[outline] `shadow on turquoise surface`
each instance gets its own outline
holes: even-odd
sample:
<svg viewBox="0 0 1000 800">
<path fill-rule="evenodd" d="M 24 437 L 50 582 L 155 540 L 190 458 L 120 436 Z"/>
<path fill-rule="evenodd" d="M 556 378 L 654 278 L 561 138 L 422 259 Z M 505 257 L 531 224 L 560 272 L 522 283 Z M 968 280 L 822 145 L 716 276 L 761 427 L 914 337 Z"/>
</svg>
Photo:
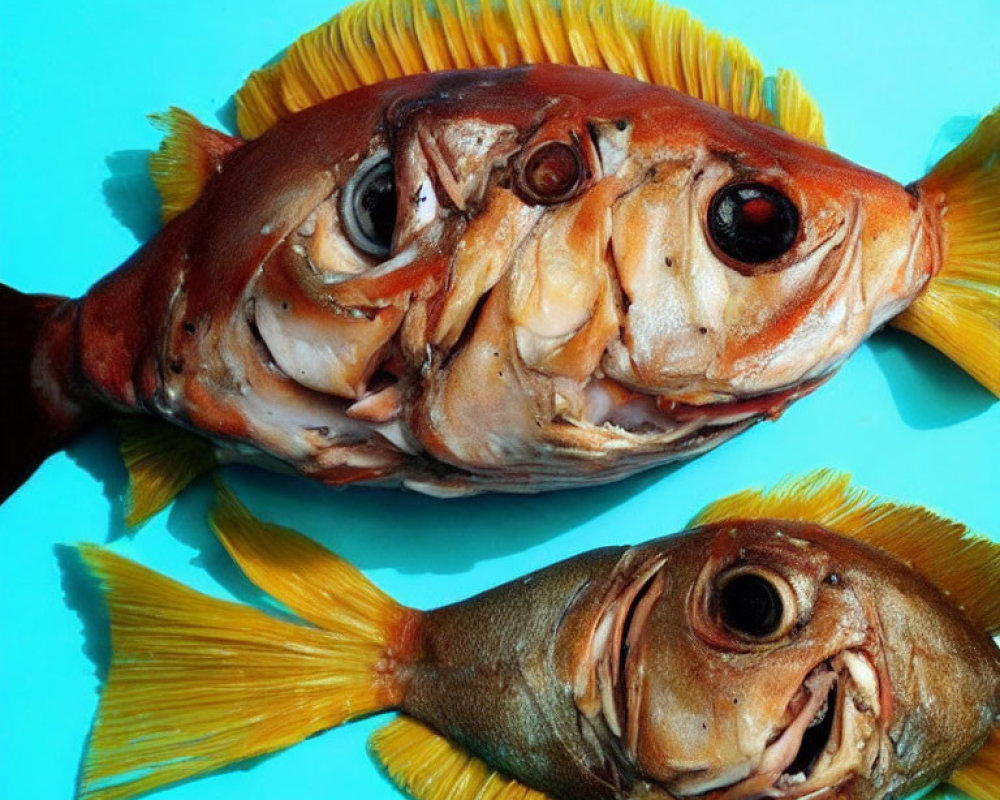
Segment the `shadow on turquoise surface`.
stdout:
<svg viewBox="0 0 1000 800">
<path fill-rule="evenodd" d="M 573 529 L 623 503 L 684 464 L 663 466 L 608 485 L 530 495 L 486 494 L 468 498 L 442 500 L 406 491 L 360 487 L 332 488 L 304 479 L 247 467 L 228 467 L 224 473 L 230 486 L 258 518 L 304 532 L 361 569 L 390 568 L 409 574 L 443 574 L 464 572 L 478 562 L 520 552 Z M 178 540 L 200 552 L 197 563 L 230 592 L 257 606 L 261 595 L 247 592 L 244 579 L 204 523 L 215 494 L 208 481 L 200 481 L 197 486 L 182 493 L 171 510 L 167 528 Z"/>
<path fill-rule="evenodd" d="M 148 162 L 151 150 L 122 150 L 110 154 L 105 160 L 110 176 L 101 184 L 105 201 L 115 219 L 130 231 L 139 242 L 145 242 L 162 228 L 160 216 L 160 198 L 149 172 Z M 107 273 L 118 265 L 110 264 L 105 268 Z"/>
<path fill-rule="evenodd" d="M 903 421 L 913 429 L 928 430 L 951 426 L 977 416 L 987 411 L 996 400 L 993 395 L 944 355 L 905 332 L 888 329 L 878 333 L 869 340 L 869 345 L 879 367 L 884 374 L 894 402 Z"/>
</svg>

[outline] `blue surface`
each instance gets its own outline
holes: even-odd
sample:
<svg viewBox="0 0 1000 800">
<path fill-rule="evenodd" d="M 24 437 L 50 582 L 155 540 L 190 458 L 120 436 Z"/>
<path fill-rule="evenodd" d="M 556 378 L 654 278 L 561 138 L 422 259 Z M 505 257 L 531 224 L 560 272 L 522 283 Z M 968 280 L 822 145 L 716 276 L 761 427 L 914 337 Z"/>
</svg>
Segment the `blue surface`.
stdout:
<svg viewBox="0 0 1000 800">
<path fill-rule="evenodd" d="M 1000 405 L 944 358 L 904 334 L 887 332 L 863 347 L 828 385 L 795 404 L 777 424 L 765 424 L 680 469 L 655 471 L 608 487 L 537 497 L 483 497 L 445 503 L 414 495 L 357 489 L 339 492 L 252 471 L 231 472 L 232 484 L 258 514 L 307 531 L 364 568 L 373 580 L 405 603 L 426 607 L 458 599 L 595 545 L 638 541 L 681 528 L 699 506 L 726 493 L 825 465 L 851 471 L 859 483 L 889 497 L 925 504 L 1000 539 Z M 78 294 L 124 259 L 156 227 L 157 205 L 143 163 L 160 139 L 143 116 L 176 103 L 210 123 L 230 121 L 229 97 L 248 73 L 340 6 L 315 0 L 142 3 L 108 0 L 77 2 L 0 3 L 0 279 L 23 290 Z M 126 478 L 111 435 L 98 432 L 49 460 L 0 510 L 0 796 L 18 798 L 71 798 L 107 652 L 92 594 L 60 544 L 95 540 L 212 595 L 242 597 L 248 587 L 208 535 L 203 521 L 211 493 L 201 483 L 133 536 L 124 536 L 120 498 Z M 1000 102 L 999 4 L 990 0 L 939 3 L 844 0 L 828 4 L 765 0 L 748 3 L 690 0 L 686 5 L 709 25 L 742 37 L 768 68 L 793 67 L 824 109 L 832 149 L 905 182 L 922 175 L 933 147 L 939 155 L 949 135 Z M 224 800 L 260 796 L 399 798 L 365 753 L 365 739 L 384 719 L 378 717 L 328 732 L 255 764 L 168 789 L 161 795 L 172 800 Z"/>
</svg>

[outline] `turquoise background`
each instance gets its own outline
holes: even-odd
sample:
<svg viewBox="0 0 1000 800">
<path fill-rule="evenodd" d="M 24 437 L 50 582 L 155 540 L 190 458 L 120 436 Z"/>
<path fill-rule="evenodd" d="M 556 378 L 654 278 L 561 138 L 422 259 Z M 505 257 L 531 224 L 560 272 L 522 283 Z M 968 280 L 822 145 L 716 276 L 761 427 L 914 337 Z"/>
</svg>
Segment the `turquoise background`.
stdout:
<svg viewBox="0 0 1000 800">
<path fill-rule="evenodd" d="M 301 528 L 361 566 L 372 579 L 403 602 L 423 608 L 453 601 L 593 546 L 641 540 L 680 529 L 704 503 L 733 491 L 823 466 L 851 471 L 859 483 L 890 498 L 922 503 L 1000 539 L 1000 404 L 941 356 L 907 335 L 887 331 L 862 347 L 830 383 L 792 407 L 777 424 L 764 424 L 686 466 L 654 471 L 610 486 L 534 497 L 482 497 L 446 503 L 410 494 L 360 489 L 336 491 L 260 472 L 230 470 L 233 486 L 259 515 Z M 0 279 L 22 290 L 78 294 L 127 257 L 156 227 L 158 204 L 144 172 L 145 153 L 160 141 L 144 116 L 176 103 L 210 124 L 231 122 L 230 96 L 250 70 L 269 60 L 300 33 L 325 20 L 340 4 L 312 0 L 143 3 L 130 0 L 78 2 L 0 3 Z M 11 798 L 70 798 L 94 708 L 107 647 L 91 590 L 62 544 L 95 540 L 211 595 L 247 597 L 247 585 L 207 533 L 203 520 L 212 494 L 203 482 L 133 535 L 123 530 L 121 500 L 125 477 L 111 433 L 99 430 L 50 460 L 0 510 L 0 796 Z M 741 37 L 769 69 L 795 68 L 824 111 L 832 149 L 905 182 L 923 175 L 932 151 L 937 155 L 1000 100 L 1000 2 L 885 2 L 689 1 L 687 6 L 709 25 Z M 169 800 L 224 800 L 257 796 L 399 798 L 365 753 L 365 738 L 386 719 L 381 716 L 327 732 L 272 757 L 163 791 Z"/>
</svg>

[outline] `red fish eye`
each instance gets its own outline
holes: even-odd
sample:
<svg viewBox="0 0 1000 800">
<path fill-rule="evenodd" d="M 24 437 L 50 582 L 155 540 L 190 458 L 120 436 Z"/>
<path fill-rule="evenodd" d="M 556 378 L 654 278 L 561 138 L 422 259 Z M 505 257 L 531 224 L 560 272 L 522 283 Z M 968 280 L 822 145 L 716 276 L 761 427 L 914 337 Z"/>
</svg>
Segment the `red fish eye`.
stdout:
<svg viewBox="0 0 1000 800">
<path fill-rule="evenodd" d="M 735 261 L 747 264 L 760 264 L 774 260 L 789 250 L 795 242 L 799 228 L 799 212 L 788 197 L 773 187 L 760 183 L 739 183 L 725 186 L 713 197 L 708 212 L 707 227 L 713 242 L 719 251 Z"/>
<path fill-rule="evenodd" d="M 521 186 L 525 195 L 535 202 L 546 204 L 557 203 L 571 198 L 576 192 L 582 181 L 584 171 L 581 157 L 576 148 L 566 142 L 552 141 L 536 147 L 525 160 L 521 175 Z"/>
</svg>

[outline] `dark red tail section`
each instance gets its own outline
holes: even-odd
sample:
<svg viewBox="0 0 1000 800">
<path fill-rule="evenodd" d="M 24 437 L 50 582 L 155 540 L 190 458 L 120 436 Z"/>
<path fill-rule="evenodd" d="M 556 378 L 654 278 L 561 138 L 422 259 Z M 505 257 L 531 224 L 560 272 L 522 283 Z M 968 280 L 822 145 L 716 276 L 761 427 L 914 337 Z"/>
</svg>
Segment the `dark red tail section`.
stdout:
<svg viewBox="0 0 1000 800">
<path fill-rule="evenodd" d="M 0 283 L 0 503 L 12 494 L 48 456 L 60 449 L 87 424 L 91 416 L 83 404 L 71 398 L 71 387 L 63 385 L 70 373 L 74 303 L 58 296 L 24 294 Z M 45 348 L 44 368 L 32 367 L 41 346 Z"/>
</svg>

